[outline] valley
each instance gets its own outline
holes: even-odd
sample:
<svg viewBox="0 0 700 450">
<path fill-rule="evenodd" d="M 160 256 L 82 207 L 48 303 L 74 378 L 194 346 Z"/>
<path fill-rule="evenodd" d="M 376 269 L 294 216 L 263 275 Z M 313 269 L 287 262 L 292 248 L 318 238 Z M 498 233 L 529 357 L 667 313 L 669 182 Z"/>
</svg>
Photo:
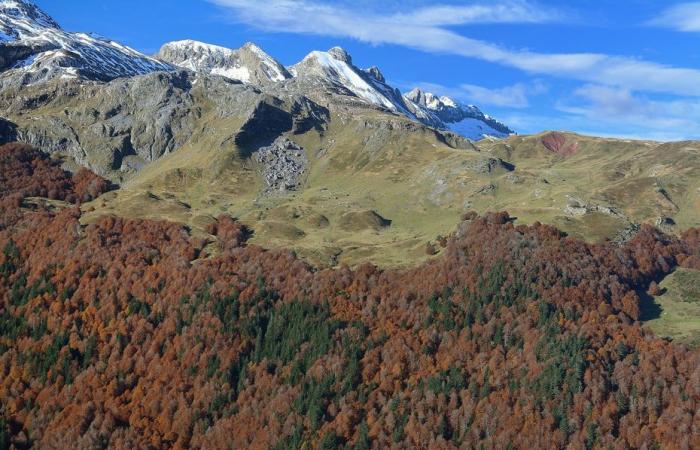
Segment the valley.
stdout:
<svg viewBox="0 0 700 450">
<path fill-rule="evenodd" d="M 147 55 L 97 34 L 68 31 L 30 0 L 0 0 L 0 450 L 38 448 L 214 448 L 362 450 L 390 448 L 473 449 L 691 449 L 700 447 L 700 141 L 667 142 L 598 137 L 557 130 L 524 135 L 473 105 L 417 88 L 391 85 L 379 67 L 360 68 L 346 49 L 314 50 L 287 66 L 252 42 L 235 49 L 179 37 Z"/>
</svg>

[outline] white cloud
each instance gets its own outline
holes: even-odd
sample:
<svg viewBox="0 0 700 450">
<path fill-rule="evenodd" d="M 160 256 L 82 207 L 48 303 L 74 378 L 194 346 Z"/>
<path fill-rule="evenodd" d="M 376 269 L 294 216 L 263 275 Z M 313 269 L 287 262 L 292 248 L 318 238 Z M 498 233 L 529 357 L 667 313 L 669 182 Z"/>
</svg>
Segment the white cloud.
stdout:
<svg viewBox="0 0 700 450">
<path fill-rule="evenodd" d="M 700 32 L 700 2 L 688 2 L 686 3 L 680 3 L 669 8 L 664 11 L 656 18 L 648 22 L 649 25 L 664 27 L 684 32 Z"/>
<path fill-rule="evenodd" d="M 581 116 L 600 123 L 635 125 L 646 129 L 662 131 L 669 133 L 678 133 L 679 129 L 690 135 L 698 135 L 700 131 L 700 101 L 695 99 L 655 100 L 639 95 L 635 95 L 629 90 L 596 85 L 586 85 L 574 91 L 574 98 L 578 101 L 573 104 L 558 104 L 558 110 L 571 114 Z"/>
<path fill-rule="evenodd" d="M 437 5 L 418 9 L 412 12 L 395 14 L 390 17 L 393 21 L 422 26 L 441 26 L 460 25 L 478 23 L 542 23 L 555 21 L 563 18 L 563 14 L 557 11 L 546 9 L 529 3 L 523 0 L 513 0 L 500 3 L 461 5 Z"/>
<path fill-rule="evenodd" d="M 370 10 L 360 10 L 346 5 L 328 4 L 312 0 L 209 0 L 229 10 L 232 20 L 267 31 L 309 34 L 350 38 L 373 44 L 394 44 L 428 52 L 460 55 L 516 68 L 532 74 L 555 76 L 604 85 L 623 87 L 633 90 L 700 96 L 700 70 L 674 67 L 632 58 L 595 53 L 547 54 L 524 50 L 512 50 L 487 42 L 466 37 L 448 28 L 450 25 L 478 23 L 509 22 L 534 23 L 554 20 L 561 15 L 523 0 L 464 6 L 431 6 L 400 13 L 380 13 Z"/>
<path fill-rule="evenodd" d="M 525 108 L 529 106 L 529 95 L 539 95 L 547 90 L 546 86 L 539 82 L 529 84 L 520 83 L 500 88 L 493 89 L 470 84 L 464 84 L 460 85 L 460 90 L 464 93 L 463 96 L 473 102 L 480 105 L 490 105 L 502 107 L 519 108 Z"/>
</svg>

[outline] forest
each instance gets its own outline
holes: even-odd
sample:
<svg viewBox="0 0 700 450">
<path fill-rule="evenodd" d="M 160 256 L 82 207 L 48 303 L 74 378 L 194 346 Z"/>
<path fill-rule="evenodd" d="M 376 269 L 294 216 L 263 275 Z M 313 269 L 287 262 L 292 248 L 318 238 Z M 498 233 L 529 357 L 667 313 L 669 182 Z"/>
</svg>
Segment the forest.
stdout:
<svg viewBox="0 0 700 450">
<path fill-rule="evenodd" d="M 17 144 L 0 146 L 0 449 L 48 448 L 345 449 L 425 448 L 430 449 L 700 449 L 700 351 L 658 337 L 640 325 L 640 306 L 651 289 L 678 266 L 700 270 L 700 229 L 672 237 L 646 224 L 628 243 L 585 243 L 544 224 L 516 225 L 508 213 L 465 214 L 452 235 L 440 242 L 434 259 L 413 268 L 383 269 L 369 264 L 320 270 L 297 258 L 292 251 L 267 250 L 246 242 L 252 231 L 232 217 L 221 216 L 209 230 L 210 238 L 193 237 L 185 226 L 167 222 L 104 217 L 88 225 L 81 224 L 81 204 L 114 187 L 86 169 L 72 175 L 43 153 Z"/>
</svg>

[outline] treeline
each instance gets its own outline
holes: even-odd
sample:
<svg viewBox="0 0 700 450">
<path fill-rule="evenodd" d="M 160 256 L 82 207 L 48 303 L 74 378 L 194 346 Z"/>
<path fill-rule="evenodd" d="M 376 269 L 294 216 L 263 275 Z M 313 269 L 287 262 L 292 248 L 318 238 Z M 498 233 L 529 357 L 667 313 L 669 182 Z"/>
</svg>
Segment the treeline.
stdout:
<svg viewBox="0 0 700 450">
<path fill-rule="evenodd" d="M 43 153 L 24 144 L 11 143 L 0 146 L 0 194 L 3 198 L 12 197 L 42 197 L 54 200 L 60 200 L 72 203 L 88 202 L 110 189 L 110 183 L 106 180 L 83 168 L 73 174 L 61 168 L 61 162 Z"/>
<path fill-rule="evenodd" d="M 461 448 L 700 449 L 700 353 L 656 337 L 639 326 L 640 293 L 681 264 L 694 268 L 700 260 L 700 232 L 690 230 L 680 240 L 646 226 L 622 248 L 610 243 L 591 245 L 568 237 L 548 225 L 514 226 L 507 214 L 468 215 L 444 244 L 441 257 L 410 270 L 383 270 L 371 265 L 318 271 L 286 251 L 269 251 L 245 243 L 249 230 L 231 218 L 222 217 L 210 228 L 211 240 L 193 238 L 183 226 L 170 223 L 107 217 L 85 228 L 79 224 L 80 209 L 27 209 L 22 200 L 0 205 L 0 448 L 267 448 L 282 449 Z M 24 197 L 38 192 L 1 178 L 0 191 Z M 12 169 L 23 174 L 27 186 L 42 185 L 40 170 Z M 65 182 L 54 197 L 75 199 L 75 185 Z M 21 167 L 42 167 L 47 161 L 38 155 Z"/>
</svg>

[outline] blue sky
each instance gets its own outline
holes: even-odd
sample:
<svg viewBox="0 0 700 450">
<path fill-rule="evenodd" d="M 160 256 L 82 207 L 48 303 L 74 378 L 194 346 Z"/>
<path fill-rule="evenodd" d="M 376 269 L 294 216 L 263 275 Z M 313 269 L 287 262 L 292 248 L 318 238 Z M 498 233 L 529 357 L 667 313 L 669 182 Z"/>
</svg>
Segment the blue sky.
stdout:
<svg viewBox="0 0 700 450">
<path fill-rule="evenodd" d="M 492 0 L 488 1 L 366 0 L 54 0 L 35 1 L 69 31 L 94 31 L 150 54 L 168 40 L 193 39 L 234 48 L 252 40 L 286 65 L 295 63 L 311 51 L 341 45 L 352 54 L 355 64 L 364 67 L 378 65 L 391 84 L 405 90 L 418 86 L 477 105 L 523 134 L 552 129 L 564 129 L 588 134 L 667 140 L 700 139 L 700 2 L 678 2 L 655 0 L 578 0 L 568 1 Z"/>
</svg>

